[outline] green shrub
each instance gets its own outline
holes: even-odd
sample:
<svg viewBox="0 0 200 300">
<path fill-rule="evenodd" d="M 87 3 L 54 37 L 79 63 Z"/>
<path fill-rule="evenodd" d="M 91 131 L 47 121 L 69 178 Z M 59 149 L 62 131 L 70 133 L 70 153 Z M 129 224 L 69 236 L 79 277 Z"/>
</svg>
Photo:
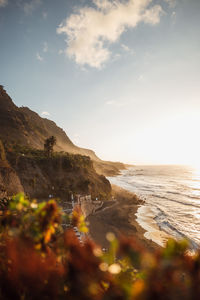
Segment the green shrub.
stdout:
<svg viewBox="0 0 200 300">
<path fill-rule="evenodd" d="M 0 219 L 0 299 L 40 299 L 101 300 L 114 299 L 118 300 L 139 299 L 200 299 L 200 251 L 193 256 L 187 255 L 187 242 L 181 242 L 169 241 L 166 248 L 155 253 L 151 253 L 141 248 L 134 239 L 123 237 L 118 241 L 112 233 L 108 233 L 106 237 L 110 243 L 109 249 L 105 252 L 86 236 L 83 244 L 77 239 L 72 226 L 77 226 L 81 232 L 87 233 L 87 228 L 79 208 L 75 209 L 71 217 L 66 216 L 54 200 L 42 203 L 35 201 L 29 201 L 21 193 L 10 201 L 8 210 L 4 211 L 3 215 Z M 72 227 L 64 232 L 61 225 L 65 221 Z"/>
</svg>

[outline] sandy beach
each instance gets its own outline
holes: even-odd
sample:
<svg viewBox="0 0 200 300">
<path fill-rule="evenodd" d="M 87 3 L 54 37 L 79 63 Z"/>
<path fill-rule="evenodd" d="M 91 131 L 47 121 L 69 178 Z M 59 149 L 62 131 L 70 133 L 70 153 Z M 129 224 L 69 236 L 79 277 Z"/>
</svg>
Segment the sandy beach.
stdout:
<svg viewBox="0 0 200 300">
<path fill-rule="evenodd" d="M 151 251 L 154 251 L 160 247 L 155 243 L 150 240 L 147 240 L 144 236 L 145 230 L 140 226 L 136 220 L 136 215 L 138 207 L 142 205 L 143 201 L 139 199 L 136 195 L 125 190 L 117 186 L 112 185 L 113 196 L 115 200 L 106 202 L 101 209 L 92 214 L 87 217 L 87 220 L 89 224 L 89 230 L 91 238 L 98 244 L 103 248 L 107 248 L 109 244 L 106 238 L 106 233 L 113 232 L 118 238 L 122 234 L 127 236 L 136 238 L 141 245 Z"/>
</svg>

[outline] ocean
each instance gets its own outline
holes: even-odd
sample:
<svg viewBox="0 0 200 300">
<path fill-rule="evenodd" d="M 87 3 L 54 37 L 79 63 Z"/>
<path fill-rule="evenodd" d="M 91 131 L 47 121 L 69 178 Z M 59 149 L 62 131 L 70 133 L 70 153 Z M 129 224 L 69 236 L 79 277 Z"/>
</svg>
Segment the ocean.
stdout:
<svg viewBox="0 0 200 300">
<path fill-rule="evenodd" d="M 146 230 L 145 237 L 152 240 L 158 244 L 164 246 L 168 238 L 172 237 L 178 240 L 185 238 L 190 242 L 191 249 L 197 249 L 200 245 L 200 171 L 194 169 L 194 168 L 183 166 L 134 166 L 127 170 L 123 170 L 119 176 L 108 178 L 110 182 L 134 193 L 144 200 L 144 205 L 140 206 L 137 213 L 137 221 Z"/>
</svg>

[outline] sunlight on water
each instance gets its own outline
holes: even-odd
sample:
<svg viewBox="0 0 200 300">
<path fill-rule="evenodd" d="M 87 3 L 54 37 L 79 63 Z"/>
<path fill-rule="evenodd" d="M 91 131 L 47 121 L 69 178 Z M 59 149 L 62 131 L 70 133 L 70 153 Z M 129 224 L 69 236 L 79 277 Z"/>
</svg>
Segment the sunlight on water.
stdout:
<svg viewBox="0 0 200 300">
<path fill-rule="evenodd" d="M 200 178 L 200 162 L 196 162 L 198 163 L 192 165 L 191 167 L 193 171 L 194 176 L 198 177 L 199 180 Z"/>
<path fill-rule="evenodd" d="M 120 186 L 136 194 L 145 200 L 144 209 L 139 209 L 137 215 L 137 221 L 146 231 L 146 237 L 155 241 L 161 245 L 165 239 L 163 233 L 178 239 L 188 238 L 192 249 L 197 248 L 200 243 L 200 166 L 194 166 L 196 167 L 180 166 L 135 166 L 122 172 L 122 174 L 116 177 L 108 178 L 112 183 Z M 145 211 L 149 213 L 147 218 Z"/>
<path fill-rule="evenodd" d="M 192 190 L 191 192 L 193 196 L 200 197 L 200 165 L 195 165 L 197 166 L 192 166 L 192 181 L 189 185 Z"/>
</svg>

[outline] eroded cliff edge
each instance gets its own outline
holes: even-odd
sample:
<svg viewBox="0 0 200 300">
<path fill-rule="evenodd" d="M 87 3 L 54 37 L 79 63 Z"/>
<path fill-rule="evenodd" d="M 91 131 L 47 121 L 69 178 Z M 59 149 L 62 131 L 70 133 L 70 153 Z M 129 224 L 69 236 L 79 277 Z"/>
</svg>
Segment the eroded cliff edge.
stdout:
<svg viewBox="0 0 200 300">
<path fill-rule="evenodd" d="M 60 153 L 56 152 L 51 158 L 46 157 L 44 151 L 35 149 L 22 147 L 18 145 L 6 145 L 5 148 L 1 142 L 1 147 L 3 155 L 0 158 L 0 180 L 2 192 L 5 191 L 8 196 L 10 196 L 19 192 L 24 192 L 31 198 L 46 199 L 50 197 L 58 197 L 62 199 L 69 198 L 72 193 L 85 195 L 90 194 L 93 198 L 97 197 L 101 199 L 109 198 L 111 191 L 111 186 L 108 180 L 102 175 L 97 174 L 93 166 L 92 160 L 87 156 L 77 155 L 66 153 Z"/>
</svg>

